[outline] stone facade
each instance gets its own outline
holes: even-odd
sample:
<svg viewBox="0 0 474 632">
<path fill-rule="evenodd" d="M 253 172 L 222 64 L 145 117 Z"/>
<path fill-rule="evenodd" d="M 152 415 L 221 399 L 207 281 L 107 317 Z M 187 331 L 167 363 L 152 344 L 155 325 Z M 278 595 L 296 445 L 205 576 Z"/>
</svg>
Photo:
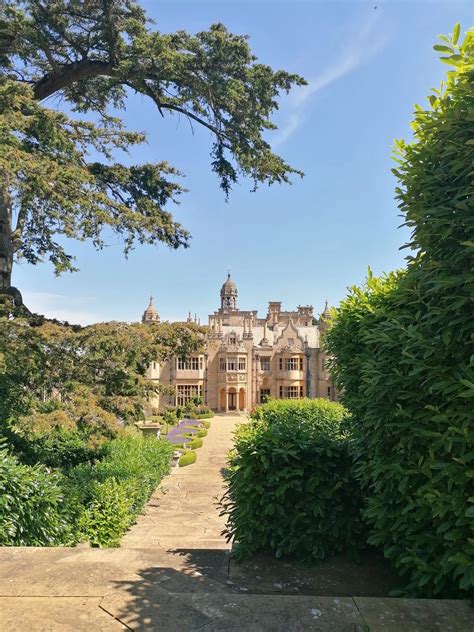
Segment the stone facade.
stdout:
<svg viewBox="0 0 474 632">
<path fill-rule="evenodd" d="M 161 409 L 171 405 L 182 405 L 192 397 L 201 396 L 204 403 L 214 410 L 221 412 L 250 410 L 254 404 L 263 402 L 267 397 L 280 398 L 323 397 L 334 401 L 337 397 L 330 375 L 327 370 L 327 356 L 321 348 L 321 333 L 325 331 L 328 312 L 327 304 L 317 323 L 313 325 L 313 306 L 298 306 L 297 311 L 282 311 L 280 302 L 270 302 L 266 318 L 259 318 L 256 310 L 247 311 L 239 310 L 237 305 L 238 291 L 229 274 L 220 291 L 220 308 L 209 316 L 208 330 L 203 353 L 194 355 L 185 361 L 175 358 L 163 363 L 153 362 L 149 370 L 149 378 L 175 387 L 175 394 L 171 396 L 161 395 L 152 405 Z M 141 320 L 146 323 L 160 318 L 151 301 Z"/>
</svg>

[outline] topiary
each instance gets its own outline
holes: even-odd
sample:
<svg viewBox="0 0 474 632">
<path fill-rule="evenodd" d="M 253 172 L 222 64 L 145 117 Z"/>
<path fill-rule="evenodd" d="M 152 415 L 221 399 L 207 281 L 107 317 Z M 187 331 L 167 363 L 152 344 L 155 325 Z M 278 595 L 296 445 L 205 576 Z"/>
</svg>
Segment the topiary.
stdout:
<svg viewBox="0 0 474 632">
<path fill-rule="evenodd" d="M 197 453 L 194 451 L 189 451 L 184 454 L 179 458 L 178 463 L 179 467 L 183 467 L 193 463 L 196 461 L 197 457 Z"/>
<path fill-rule="evenodd" d="M 198 448 L 202 447 L 203 443 L 203 439 L 201 438 L 196 438 L 186 444 L 189 449 L 194 450 Z"/>
</svg>

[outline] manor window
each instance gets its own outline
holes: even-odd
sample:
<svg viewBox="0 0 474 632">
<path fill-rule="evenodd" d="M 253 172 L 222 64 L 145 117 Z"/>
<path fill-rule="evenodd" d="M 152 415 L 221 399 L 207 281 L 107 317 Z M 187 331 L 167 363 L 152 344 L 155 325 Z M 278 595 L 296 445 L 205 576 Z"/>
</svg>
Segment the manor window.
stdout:
<svg viewBox="0 0 474 632">
<path fill-rule="evenodd" d="M 293 371 L 303 371 L 303 358 L 299 357 L 295 357 L 291 358 L 279 358 L 279 366 L 280 370 Z"/>
<path fill-rule="evenodd" d="M 246 369 L 246 358 L 244 357 L 239 357 L 238 362 L 238 370 L 241 371 L 245 371 Z"/>
<path fill-rule="evenodd" d="M 270 388 L 261 388 L 260 391 L 260 403 L 264 403 L 270 398 L 271 390 Z"/>
<path fill-rule="evenodd" d="M 268 356 L 264 357 L 261 357 L 260 364 L 262 372 L 263 371 L 270 371 L 270 357 Z"/>
<path fill-rule="evenodd" d="M 296 399 L 303 398 L 303 386 L 280 386 L 279 391 L 281 399 Z"/>
<path fill-rule="evenodd" d="M 236 345 L 236 338 L 235 334 L 231 334 L 229 338 L 229 344 L 232 345 Z"/>
<path fill-rule="evenodd" d="M 192 399 L 196 397 L 202 397 L 202 385 L 177 385 L 176 401 L 176 405 L 180 406 L 184 405 Z"/>
<path fill-rule="evenodd" d="M 203 359 L 200 355 L 199 357 L 193 357 L 184 359 L 178 357 L 176 365 L 177 370 L 203 370 Z"/>
<path fill-rule="evenodd" d="M 237 358 L 235 357 L 228 357 L 227 360 L 227 371 L 236 371 L 238 366 Z"/>
<path fill-rule="evenodd" d="M 219 368 L 220 372 L 225 372 L 226 370 L 226 359 L 225 357 L 221 357 L 219 363 Z"/>
</svg>

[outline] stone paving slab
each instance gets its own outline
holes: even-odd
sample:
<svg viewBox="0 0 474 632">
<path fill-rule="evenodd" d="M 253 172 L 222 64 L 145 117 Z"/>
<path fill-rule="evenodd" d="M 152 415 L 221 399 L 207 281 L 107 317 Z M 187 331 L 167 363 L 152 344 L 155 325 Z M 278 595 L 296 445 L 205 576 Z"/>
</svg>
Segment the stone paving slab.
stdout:
<svg viewBox="0 0 474 632">
<path fill-rule="evenodd" d="M 231 558 L 229 578 L 235 585 L 245 587 L 247 591 L 256 594 L 277 594 L 322 595 L 339 597 L 359 595 L 368 596 L 386 596 L 395 588 L 399 587 L 399 579 L 385 559 L 378 553 L 369 550 L 361 552 L 359 561 L 352 560 L 342 555 L 333 556 L 312 565 L 305 565 L 287 558 L 277 559 L 270 553 L 255 554 L 251 559 L 238 563 Z"/>
<path fill-rule="evenodd" d="M 225 490 L 222 473 L 226 464 L 226 456 L 232 445 L 233 433 L 237 425 L 245 420 L 240 416 L 214 416 L 211 422 L 211 426 L 201 448 L 197 449 L 197 462 L 189 466 L 174 469 L 171 475 L 164 480 L 160 491 L 154 494 L 147 506 L 144 515 L 139 517 L 136 524 L 123 539 L 121 546 L 125 548 L 141 547 L 170 549 L 180 545 L 182 548 L 231 550 L 222 533 L 225 526 L 225 518 L 219 515 L 220 511 L 217 501 L 223 494 Z"/>
<path fill-rule="evenodd" d="M 464 600 L 449 600 L 386 598 L 375 598 L 355 597 L 354 601 L 357 606 L 364 621 L 370 631 L 397 632 L 474 632 L 474 604 Z"/>
<path fill-rule="evenodd" d="M 174 577 L 183 575 L 183 588 L 191 592 L 189 577 L 194 577 L 194 584 L 203 584 L 207 582 L 214 587 L 217 582 L 226 583 L 228 570 L 228 558 L 223 551 L 192 551 L 180 549 L 170 552 L 158 548 L 150 549 L 42 548 L 5 547 L 0 549 L 0 597 L 73 597 L 102 596 L 119 586 L 139 581 L 146 577 L 150 583 L 161 583 L 163 574 Z"/>
<path fill-rule="evenodd" d="M 116 632 L 127 628 L 100 607 L 101 597 L 9 597 L 0 599 L 0 630 L 7 632 Z"/>
<path fill-rule="evenodd" d="M 105 597 L 101 606 L 132 630 L 153 630 L 167 632 L 193 632 L 198 630 L 202 632 L 303 632 L 307 631 L 328 632 L 364 632 L 365 628 L 357 607 L 351 598 L 309 597 L 212 594 L 195 594 L 165 595 L 158 587 L 136 586 L 125 594 L 117 591 Z"/>
</svg>

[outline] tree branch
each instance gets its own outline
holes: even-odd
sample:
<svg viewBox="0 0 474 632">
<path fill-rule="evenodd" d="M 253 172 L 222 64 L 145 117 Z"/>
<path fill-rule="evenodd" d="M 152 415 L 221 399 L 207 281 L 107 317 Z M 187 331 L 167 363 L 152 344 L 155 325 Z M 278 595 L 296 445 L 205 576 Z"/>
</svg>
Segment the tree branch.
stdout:
<svg viewBox="0 0 474 632">
<path fill-rule="evenodd" d="M 78 81 L 102 75 L 113 76 L 114 72 L 113 65 L 108 62 L 89 60 L 82 60 L 84 61 L 74 62 L 66 65 L 58 72 L 48 73 L 34 85 L 34 95 L 36 99 L 42 100 Z"/>
</svg>

